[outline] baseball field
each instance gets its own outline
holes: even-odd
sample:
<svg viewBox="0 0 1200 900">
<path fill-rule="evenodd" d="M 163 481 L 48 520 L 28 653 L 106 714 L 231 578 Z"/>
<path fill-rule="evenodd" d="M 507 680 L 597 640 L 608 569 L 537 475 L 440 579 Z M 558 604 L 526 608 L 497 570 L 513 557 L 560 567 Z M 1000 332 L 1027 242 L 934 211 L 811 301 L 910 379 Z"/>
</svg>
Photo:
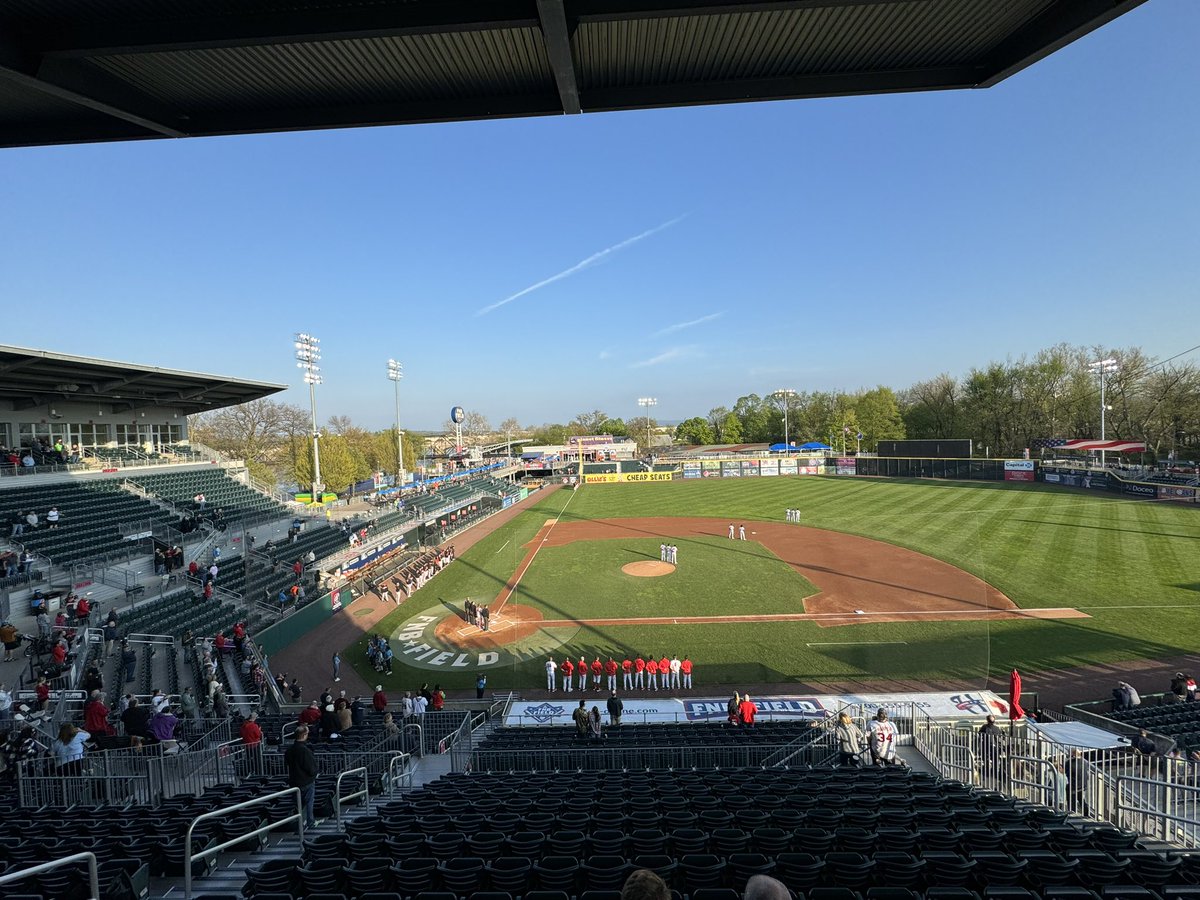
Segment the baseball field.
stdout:
<svg viewBox="0 0 1200 900">
<path fill-rule="evenodd" d="M 400 684 L 439 682 L 446 687 L 469 688 L 479 671 L 487 672 L 490 690 L 543 686 L 545 657 L 691 656 L 698 684 L 874 681 L 979 684 L 1016 666 L 1031 671 L 1174 656 L 1190 651 L 1200 618 L 1200 510 L 1190 506 L 1134 501 L 1038 485 L 797 477 L 594 485 L 550 493 L 473 547 L 373 629 L 392 638 Z M 486 634 L 464 619 L 465 599 L 492 606 L 492 622 Z M 346 653 L 369 681 L 375 678 L 357 646 Z M 677 566 L 660 563 L 660 544 L 677 546 Z M 785 523 L 786 508 L 800 509 L 800 524 Z M 728 538 L 729 525 L 745 528 L 746 540 Z"/>
</svg>

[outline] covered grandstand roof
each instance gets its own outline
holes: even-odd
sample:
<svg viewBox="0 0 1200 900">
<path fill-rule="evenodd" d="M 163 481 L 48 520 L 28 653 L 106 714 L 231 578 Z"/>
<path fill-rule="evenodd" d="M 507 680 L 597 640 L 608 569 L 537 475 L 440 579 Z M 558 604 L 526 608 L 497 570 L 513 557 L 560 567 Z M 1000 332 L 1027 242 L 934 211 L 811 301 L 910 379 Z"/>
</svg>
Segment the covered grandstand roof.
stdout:
<svg viewBox="0 0 1200 900">
<path fill-rule="evenodd" d="M 242 403 L 285 390 L 287 385 L 248 381 L 236 378 L 174 370 L 4 345 L 0 345 L 0 402 L 8 402 L 15 411 L 66 401 L 104 403 L 118 410 L 158 406 L 170 407 L 190 414 Z"/>
<path fill-rule="evenodd" d="M 560 114 L 716 103 L 990 86 L 1146 1 L 1138 0 L 613 0 L 9 0 L 0 0 L 0 146 L 225 134 Z"/>
</svg>

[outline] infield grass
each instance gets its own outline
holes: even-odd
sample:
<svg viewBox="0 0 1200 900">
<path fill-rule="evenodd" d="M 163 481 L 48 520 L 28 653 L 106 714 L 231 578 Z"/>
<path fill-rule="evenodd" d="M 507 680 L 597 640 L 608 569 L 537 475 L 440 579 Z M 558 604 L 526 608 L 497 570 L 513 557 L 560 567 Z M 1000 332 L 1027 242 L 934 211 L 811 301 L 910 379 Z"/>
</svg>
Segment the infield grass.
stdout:
<svg viewBox="0 0 1200 900">
<path fill-rule="evenodd" d="M 1192 651 L 1200 623 L 1200 509 L 1189 505 L 1138 501 L 1038 485 L 803 477 L 594 485 L 552 494 L 476 545 L 378 627 L 385 634 L 424 609 L 472 596 L 489 602 L 518 565 L 539 526 L 562 511 L 562 521 L 671 515 L 783 521 L 785 507 L 800 508 L 803 525 L 844 531 L 894 543 L 949 562 L 993 584 L 1021 607 L 1076 607 L 1092 619 L 881 623 L 824 628 L 810 622 L 580 628 L 570 649 L 602 655 L 647 652 L 689 653 L 696 664 L 697 684 L 876 679 L 942 681 L 962 687 L 1002 678 L 1013 665 L 1028 671 L 1176 655 Z M 771 590 L 747 591 L 749 580 L 739 566 L 714 566 L 697 585 L 685 571 L 623 592 L 613 573 L 622 540 L 544 548 L 524 578 L 518 601 L 541 607 L 546 617 L 603 617 L 656 614 L 629 611 L 629 604 L 698 610 L 715 598 L 738 597 L 739 611 L 780 612 Z M 533 658 L 489 675 L 489 689 L 541 685 L 541 661 Z M 399 668 L 403 683 L 428 680 L 428 672 Z M 468 687 L 470 674 L 443 678 L 448 686 Z M 772 557 L 754 577 L 771 578 Z"/>
</svg>

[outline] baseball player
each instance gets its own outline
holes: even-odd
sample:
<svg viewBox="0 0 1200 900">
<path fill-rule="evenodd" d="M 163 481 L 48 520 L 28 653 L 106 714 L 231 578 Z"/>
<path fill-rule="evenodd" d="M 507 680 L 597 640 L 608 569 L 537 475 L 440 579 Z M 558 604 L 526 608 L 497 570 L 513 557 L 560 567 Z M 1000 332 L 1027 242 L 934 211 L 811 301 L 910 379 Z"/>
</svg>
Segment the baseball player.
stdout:
<svg viewBox="0 0 1200 900">
<path fill-rule="evenodd" d="M 609 660 L 604 665 L 604 671 L 607 678 L 607 686 L 610 693 L 615 694 L 617 689 L 616 684 L 616 674 L 618 669 L 618 665 L 614 659 L 610 656 Z"/>
<path fill-rule="evenodd" d="M 739 532 L 739 538 L 742 542 L 747 540 L 746 536 L 745 527 L 744 525 L 740 525 L 738 530 Z"/>
<path fill-rule="evenodd" d="M 632 676 L 633 662 L 626 656 L 621 665 L 623 676 L 623 689 L 630 692 L 633 688 L 633 674 Z"/>
<path fill-rule="evenodd" d="M 585 658 L 582 654 L 576 666 L 576 671 L 578 675 L 578 682 L 580 691 L 585 692 L 587 688 L 588 665 Z"/>
<path fill-rule="evenodd" d="M 546 662 L 545 666 L 547 679 L 547 689 L 550 693 L 555 691 L 555 685 L 557 665 L 553 658 L 549 657 Z"/>
<path fill-rule="evenodd" d="M 660 546 L 660 561 L 667 562 L 667 545 L 663 542 Z"/>
<path fill-rule="evenodd" d="M 686 654 L 680 665 L 682 678 L 682 685 L 684 689 L 692 689 L 692 677 L 693 663 Z"/>
<path fill-rule="evenodd" d="M 732 540 L 735 538 L 735 525 L 731 522 L 728 529 L 728 538 Z"/>
<path fill-rule="evenodd" d="M 640 654 L 634 661 L 635 681 L 636 689 L 641 690 L 645 690 L 645 676 L 646 662 Z"/>
<path fill-rule="evenodd" d="M 593 689 L 598 690 L 600 686 L 600 680 L 603 669 L 603 666 L 598 655 L 592 663 L 590 668 L 593 678 Z"/>
<path fill-rule="evenodd" d="M 667 691 L 670 687 L 669 680 L 670 665 L 670 661 L 665 655 L 658 661 L 658 669 L 661 680 L 662 689 Z"/>
<path fill-rule="evenodd" d="M 566 657 L 560 667 L 562 677 L 563 691 L 569 693 L 573 691 L 573 681 L 574 665 L 569 657 Z"/>
<path fill-rule="evenodd" d="M 647 680 L 647 686 L 648 690 L 658 690 L 658 662 L 652 658 L 645 663 L 645 669 Z"/>
<path fill-rule="evenodd" d="M 669 666 L 671 685 L 671 689 L 677 689 L 681 687 L 681 662 L 677 655 L 669 661 Z"/>
</svg>

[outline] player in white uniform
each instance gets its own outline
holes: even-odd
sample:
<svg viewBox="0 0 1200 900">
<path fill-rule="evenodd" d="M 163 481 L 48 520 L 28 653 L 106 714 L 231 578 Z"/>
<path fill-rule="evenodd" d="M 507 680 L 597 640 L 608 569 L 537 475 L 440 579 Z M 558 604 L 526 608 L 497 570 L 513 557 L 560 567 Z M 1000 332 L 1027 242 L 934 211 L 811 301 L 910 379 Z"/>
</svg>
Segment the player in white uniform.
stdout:
<svg viewBox="0 0 1200 900">
<path fill-rule="evenodd" d="M 547 659 L 545 666 L 547 681 L 547 689 L 550 693 L 555 691 L 555 680 L 557 665 L 552 657 Z"/>
</svg>

